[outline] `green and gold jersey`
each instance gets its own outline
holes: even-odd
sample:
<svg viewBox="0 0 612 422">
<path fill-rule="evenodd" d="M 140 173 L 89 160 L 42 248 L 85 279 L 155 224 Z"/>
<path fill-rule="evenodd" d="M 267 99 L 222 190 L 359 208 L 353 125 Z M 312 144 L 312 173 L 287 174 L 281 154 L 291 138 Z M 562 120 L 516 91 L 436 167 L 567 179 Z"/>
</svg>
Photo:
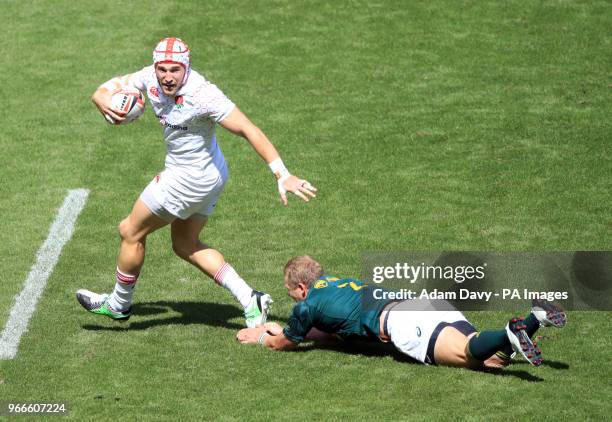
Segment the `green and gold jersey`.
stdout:
<svg viewBox="0 0 612 422">
<path fill-rule="evenodd" d="M 341 279 L 330 276 L 323 276 L 311 287 L 305 300 L 298 302 L 294 307 L 288 324 L 283 331 L 286 337 L 294 343 L 298 343 L 304 340 L 311 328 L 316 328 L 323 332 L 334 333 L 345 339 L 356 338 L 363 338 L 373 340 L 378 340 L 380 326 L 379 317 L 382 310 L 389 302 L 389 300 L 374 300 L 372 293 L 374 287 L 366 284 L 359 280 L 349 278 Z"/>
</svg>

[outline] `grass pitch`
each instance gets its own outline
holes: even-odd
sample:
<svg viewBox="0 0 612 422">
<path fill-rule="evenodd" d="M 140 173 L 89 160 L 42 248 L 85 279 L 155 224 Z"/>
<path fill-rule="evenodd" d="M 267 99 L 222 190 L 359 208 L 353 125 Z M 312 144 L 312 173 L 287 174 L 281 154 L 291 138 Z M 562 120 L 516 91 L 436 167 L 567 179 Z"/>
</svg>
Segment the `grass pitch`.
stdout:
<svg viewBox="0 0 612 422">
<path fill-rule="evenodd" d="M 0 43 L 5 75 L 0 91 L 5 106 L 0 145 L 4 154 L 0 187 L 0 328 L 4 323 L 67 189 L 88 188 L 91 196 L 50 280 L 14 360 L 0 362 L 0 400 L 16 402 L 67 401 L 74 420 L 120 417 L 135 419 L 394 419 L 398 420 L 607 419 L 611 410 L 610 313 L 572 312 L 566 329 L 543 333 L 544 366 L 536 369 L 520 362 L 500 375 L 407 364 L 377 349 L 315 349 L 307 345 L 295 353 L 276 353 L 237 344 L 233 337 L 242 324 L 241 313 L 229 294 L 172 255 L 167 229 L 149 237 L 147 259 L 137 291 L 134 317 L 124 326 L 84 313 L 73 297 L 79 287 L 102 291 L 112 289 L 117 243 L 116 227 L 148 181 L 162 168 L 165 148 L 152 112 L 126 128 L 106 125 L 88 98 L 103 80 L 149 65 L 152 46 L 163 36 L 179 35 L 193 47 L 193 66 L 223 89 L 274 141 L 290 170 L 310 180 L 320 189 L 316 201 L 281 207 L 270 171 L 242 140 L 219 130 L 220 144 L 230 165 L 230 181 L 202 238 L 219 249 L 247 281 L 275 296 L 274 319 L 285 320 L 292 306 L 282 287 L 280 269 L 289 257 L 309 252 L 337 275 L 359 276 L 363 250 L 611 250 L 611 55 L 610 2 L 528 1 L 494 2 L 265 2 L 29 2 L 5 1 L 0 19 L 7 42 Z M 501 327 L 507 314 L 471 313 L 469 317 L 480 329 Z"/>
</svg>

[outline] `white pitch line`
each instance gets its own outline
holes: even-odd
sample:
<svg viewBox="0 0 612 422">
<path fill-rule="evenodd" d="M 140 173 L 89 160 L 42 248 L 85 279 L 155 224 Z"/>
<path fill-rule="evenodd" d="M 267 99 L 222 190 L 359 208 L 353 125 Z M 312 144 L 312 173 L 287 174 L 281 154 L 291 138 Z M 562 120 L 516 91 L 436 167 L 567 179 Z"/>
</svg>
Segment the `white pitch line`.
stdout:
<svg viewBox="0 0 612 422">
<path fill-rule="evenodd" d="M 69 191 L 50 228 L 49 235 L 37 253 L 37 259 L 27 277 L 22 290 L 16 297 L 7 322 L 0 338 L 0 360 L 13 359 L 16 355 L 21 337 L 27 330 L 28 323 L 36 308 L 37 303 L 43 293 L 46 283 L 54 268 L 60 256 L 63 247 L 71 238 L 73 231 L 74 225 L 88 198 L 89 190 L 85 189 L 68 190 Z"/>
</svg>

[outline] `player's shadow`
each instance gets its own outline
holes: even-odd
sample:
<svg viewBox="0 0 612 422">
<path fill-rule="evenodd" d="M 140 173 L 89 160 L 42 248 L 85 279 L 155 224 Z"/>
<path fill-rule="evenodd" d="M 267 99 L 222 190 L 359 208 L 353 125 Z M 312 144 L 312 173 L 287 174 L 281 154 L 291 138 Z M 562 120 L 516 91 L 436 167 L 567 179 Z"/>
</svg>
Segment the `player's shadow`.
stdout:
<svg viewBox="0 0 612 422">
<path fill-rule="evenodd" d="M 510 369 L 513 367 L 508 367 L 506 368 L 500 368 L 498 369 L 492 368 L 481 371 L 483 373 L 492 375 L 496 376 L 507 377 L 511 376 L 530 382 L 542 382 L 546 380 L 542 378 L 527 371 L 519 369 Z"/>
<path fill-rule="evenodd" d="M 569 364 L 563 362 L 548 360 L 544 359 L 546 360 L 543 360 L 541 365 L 543 366 L 547 366 L 553 369 L 564 370 L 566 370 L 570 368 Z M 527 361 L 521 360 L 523 361 L 513 361 L 513 365 L 530 365 Z"/>
<path fill-rule="evenodd" d="M 555 369 L 566 370 L 570 367 L 567 363 L 555 361 L 543 360 L 542 365 L 551 367 L 551 368 Z"/>
<path fill-rule="evenodd" d="M 335 341 L 323 342 L 317 341 L 296 348 L 295 351 L 302 352 L 308 352 L 312 350 L 326 350 L 361 356 L 374 357 L 384 357 L 391 356 L 396 362 L 421 365 L 423 364 L 400 352 L 391 343 L 385 343 L 354 341 L 347 342 Z M 513 369 L 512 366 L 502 369 L 489 369 L 481 372 L 485 374 L 489 374 L 497 376 L 512 376 L 530 382 L 541 382 L 546 380 L 525 370 L 519 369 Z M 548 366 L 559 369 L 566 369 L 570 366 L 559 362 L 549 361 Z M 521 360 L 516 363 L 523 363 Z"/>
<path fill-rule="evenodd" d="M 138 317 L 147 316 L 154 317 L 136 321 L 118 322 L 112 326 L 87 324 L 81 326 L 85 329 L 96 331 L 111 331 L 144 330 L 154 327 L 168 325 L 184 325 L 199 324 L 236 330 L 245 327 L 230 320 L 244 315 L 238 307 L 232 305 L 206 302 L 185 302 L 157 301 L 133 304 L 132 314 Z M 170 312 L 174 314 L 166 317 L 156 317 Z"/>
<path fill-rule="evenodd" d="M 359 355 L 367 357 L 386 357 L 390 356 L 397 361 L 412 363 L 417 363 L 419 362 L 400 352 L 390 343 L 371 342 L 355 340 L 349 341 L 329 340 L 331 341 L 313 341 L 296 348 L 295 351 L 300 352 L 308 352 L 312 350 L 325 350 L 339 352 L 352 355 Z"/>
</svg>

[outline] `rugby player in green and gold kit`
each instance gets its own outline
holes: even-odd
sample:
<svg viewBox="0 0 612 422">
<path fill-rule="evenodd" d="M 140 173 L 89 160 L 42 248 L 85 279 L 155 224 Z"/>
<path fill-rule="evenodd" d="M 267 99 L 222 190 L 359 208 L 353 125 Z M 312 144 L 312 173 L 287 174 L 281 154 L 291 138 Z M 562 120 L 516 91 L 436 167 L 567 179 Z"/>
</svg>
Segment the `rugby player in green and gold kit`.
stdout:
<svg viewBox="0 0 612 422">
<path fill-rule="evenodd" d="M 532 364 L 538 366 L 542 363 L 541 352 L 530 339 L 540 326 L 564 327 L 567 318 L 563 310 L 551 302 L 535 300 L 530 314 L 525 318 L 512 318 L 503 330 L 478 332 L 462 313 L 454 309 L 446 302 L 443 308 L 416 300 L 397 302 L 386 299 L 376 299 L 372 293 L 374 288 L 358 280 L 348 278 L 342 279 L 324 274 L 322 266 L 310 256 L 300 256 L 290 260 L 284 268 L 284 282 L 289 295 L 296 302 L 287 326 L 283 328 L 277 323 L 268 323 L 260 327 L 243 329 L 238 332 L 237 339 L 246 344 L 261 344 L 274 350 L 290 350 L 306 339 L 318 339 L 335 336 L 345 340 L 358 339 L 393 343 L 399 351 L 422 363 L 481 369 L 485 367 L 500 367 L 508 364 L 513 351 L 522 355 Z"/>
</svg>

